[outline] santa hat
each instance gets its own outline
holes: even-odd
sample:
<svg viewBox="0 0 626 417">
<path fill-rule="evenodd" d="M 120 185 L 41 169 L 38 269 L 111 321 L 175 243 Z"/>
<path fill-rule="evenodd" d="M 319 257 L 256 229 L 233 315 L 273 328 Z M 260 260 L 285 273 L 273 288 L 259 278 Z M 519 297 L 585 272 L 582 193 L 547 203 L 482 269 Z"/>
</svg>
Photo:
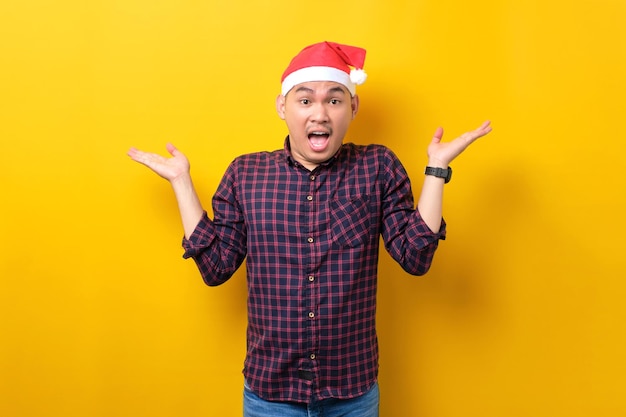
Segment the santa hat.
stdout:
<svg viewBox="0 0 626 417">
<path fill-rule="evenodd" d="M 361 48 L 330 42 L 321 42 L 304 48 L 299 54 L 294 57 L 283 74 L 281 80 L 281 92 L 284 96 L 297 84 L 313 81 L 333 81 L 344 85 L 354 96 L 357 86 L 365 82 L 367 76 L 363 69 L 366 51 Z"/>
</svg>

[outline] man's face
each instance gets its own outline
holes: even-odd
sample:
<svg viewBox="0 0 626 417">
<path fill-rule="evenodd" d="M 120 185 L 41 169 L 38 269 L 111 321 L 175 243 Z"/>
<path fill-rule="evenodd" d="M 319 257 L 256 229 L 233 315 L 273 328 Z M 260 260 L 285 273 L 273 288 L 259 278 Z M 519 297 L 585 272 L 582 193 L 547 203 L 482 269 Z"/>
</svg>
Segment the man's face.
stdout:
<svg viewBox="0 0 626 417">
<path fill-rule="evenodd" d="M 340 148 L 348 128 L 358 109 L 358 96 L 352 97 L 346 87 L 339 83 L 326 81 L 304 82 L 295 86 L 284 96 L 278 96 L 276 104 L 279 116 L 286 122 L 288 128 L 291 151 L 293 158 L 307 168 L 312 170 L 323 162 L 331 158 Z"/>
</svg>

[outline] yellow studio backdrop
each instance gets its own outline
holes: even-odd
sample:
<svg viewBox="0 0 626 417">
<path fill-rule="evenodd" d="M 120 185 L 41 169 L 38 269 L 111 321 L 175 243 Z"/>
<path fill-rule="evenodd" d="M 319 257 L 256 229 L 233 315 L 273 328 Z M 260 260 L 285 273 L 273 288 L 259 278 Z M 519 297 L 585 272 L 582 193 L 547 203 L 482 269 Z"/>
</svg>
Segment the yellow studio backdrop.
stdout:
<svg viewBox="0 0 626 417">
<path fill-rule="evenodd" d="M 445 215 L 450 230 L 427 277 L 409 277 L 383 253 L 380 267 L 379 312 L 381 416 L 552 416 L 614 416 L 626 414 L 624 271 L 625 204 L 623 155 L 625 150 L 626 3 L 622 0 L 566 1 L 448 0 L 343 2 L 147 0 L 70 1 L 26 0 L 0 4 L 0 188 L 0 416 L 241 416 L 242 366 L 245 348 L 245 275 L 242 269 L 221 288 L 205 288 L 192 261 L 182 260 L 182 230 L 170 185 L 124 155 L 130 146 L 163 153 L 169 140 L 190 156 L 195 181 L 206 208 L 228 163 L 238 154 L 279 148 L 287 131 L 273 109 L 281 72 L 303 46 L 326 39 L 366 47 L 368 81 L 360 88 L 361 110 L 347 139 L 360 143 L 382 142 L 400 155 L 419 193 L 427 143 L 439 124 L 448 140 L 490 118 L 495 129 L 454 162 L 455 178 L 446 188 Z"/>
</svg>

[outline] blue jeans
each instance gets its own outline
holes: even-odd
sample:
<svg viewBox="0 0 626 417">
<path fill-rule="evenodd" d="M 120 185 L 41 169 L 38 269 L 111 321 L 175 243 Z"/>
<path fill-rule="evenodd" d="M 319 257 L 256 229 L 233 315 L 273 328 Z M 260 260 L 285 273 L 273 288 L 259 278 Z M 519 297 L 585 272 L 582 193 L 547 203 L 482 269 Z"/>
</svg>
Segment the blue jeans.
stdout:
<svg viewBox="0 0 626 417">
<path fill-rule="evenodd" d="M 331 398 L 327 399 L 314 401 L 308 404 L 277 402 L 272 402 L 262 399 L 255 394 L 246 386 L 244 386 L 244 417 L 378 417 L 379 413 L 379 393 L 378 384 L 375 384 L 370 390 L 360 397 L 344 400 Z"/>
</svg>

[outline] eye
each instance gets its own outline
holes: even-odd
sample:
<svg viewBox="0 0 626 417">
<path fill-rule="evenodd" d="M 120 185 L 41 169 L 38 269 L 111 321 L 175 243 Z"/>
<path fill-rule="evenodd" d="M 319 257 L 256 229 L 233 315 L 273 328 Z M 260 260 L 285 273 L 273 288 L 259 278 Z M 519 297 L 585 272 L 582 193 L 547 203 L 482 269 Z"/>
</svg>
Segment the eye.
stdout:
<svg viewBox="0 0 626 417">
<path fill-rule="evenodd" d="M 340 104 L 341 101 L 338 99 L 331 99 L 329 102 L 334 105 Z"/>
<path fill-rule="evenodd" d="M 310 104 L 310 100 L 306 98 L 302 98 L 304 99 L 300 99 L 300 103 L 304 105 L 306 105 Z"/>
</svg>

